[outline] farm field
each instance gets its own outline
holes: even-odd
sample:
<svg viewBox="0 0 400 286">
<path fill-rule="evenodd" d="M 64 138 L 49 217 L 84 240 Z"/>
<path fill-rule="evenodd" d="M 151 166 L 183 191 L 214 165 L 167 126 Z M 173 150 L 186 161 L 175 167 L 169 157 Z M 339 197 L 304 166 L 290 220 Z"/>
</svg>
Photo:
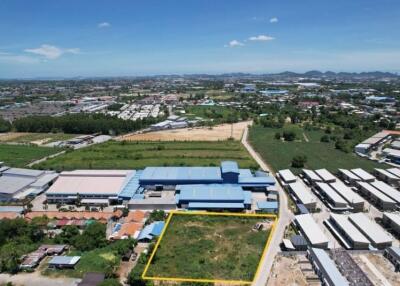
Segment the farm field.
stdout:
<svg viewBox="0 0 400 286">
<path fill-rule="evenodd" d="M 20 145 L 0 144 L 0 161 L 4 162 L 6 166 L 15 167 L 26 167 L 26 165 L 34 161 L 56 153 L 61 151 L 63 149 L 57 148 L 45 147 L 41 147 L 29 145 Z"/>
<path fill-rule="evenodd" d="M 169 221 L 165 231 L 145 273 L 144 277 L 165 278 L 223 280 L 250 282 L 254 279 L 258 265 L 269 236 L 273 220 L 254 216 L 248 217 L 222 214 L 216 215 L 193 213 L 180 214 L 175 212 Z M 254 225 L 265 222 L 263 230 L 253 230 Z"/>
<path fill-rule="evenodd" d="M 325 168 L 336 173 L 338 168 L 361 168 L 370 171 L 378 167 L 384 167 L 386 165 L 356 156 L 352 151 L 348 153 L 335 149 L 335 144 L 332 142 L 326 143 L 320 142 L 320 138 L 324 135 L 324 131 L 306 131 L 299 127 L 292 128 L 297 134 L 296 140 L 291 142 L 285 142 L 274 138 L 275 132 L 281 132 L 285 129 L 266 128 L 259 126 L 254 126 L 250 128 L 249 139 L 252 145 L 255 149 L 272 168 L 276 171 L 283 169 L 289 168 L 295 173 L 299 173 L 301 169 L 291 168 L 291 162 L 293 157 L 299 155 L 304 155 L 307 157 L 306 168 L 314 169 Z"/>
<path fill-rule="evenodd" d="M 34 133 L 14 132 L 8 133 L 0 134 L 0 142 L 5 143 L 17 143 L 30 144 L 41 145 L 57 141 L 61 141 L 70 139 L 79 136 L 75 134 L 53 133 Z"/>
<path fill-rule="evenodd" d="M 228 141 L 207 142 L 201 141 L 197 142 L 145 142 L 111 141 L 78 150 L 68 152 L 55 158 L 50 159 L 35 166 L 36 168 L 45 169 L 51 169 L 60 171 L 64 170 L 83 169 L 140 169 L 149 166 L 218 166 L 222 160 L 236 160 L 241 168 L 250 168 L 257 169 L 258 166 L 239 141 L 227 140 Z"/>
<path fill-rule="evenodd" d="M 213 128 L 205 127 L 200 127 L 180 129 L 159 131 L 140 134 L 125 135 L 120 137 L 118 140 L 138 141 L 210 141 L 227 140 L 232 136 L 236 140 L 240 140 L 247 125 L 251 123 L 250 121 L 241 122 L 232 124 L 224 124 L 211 127 Z"/>
</svg>

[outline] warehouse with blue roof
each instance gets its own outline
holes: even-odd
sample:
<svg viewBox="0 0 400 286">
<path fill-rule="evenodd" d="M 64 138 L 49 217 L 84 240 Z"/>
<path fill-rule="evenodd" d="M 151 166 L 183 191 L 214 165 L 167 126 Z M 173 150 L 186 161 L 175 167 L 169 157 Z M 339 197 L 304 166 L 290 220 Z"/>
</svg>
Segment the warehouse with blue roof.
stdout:
<svg viewBox="0 0 400 286">
<path fill-rule="evenodd" d="M 250 169 L 240 169 L 236 161 L 222 161 L 220 167 L 146 167 L 144 170 L 140 170 L 128 177 L 124 183 L 119 194 L 119 200 L 133 200 L 137 201 L 146 198 L 145 194 L 146 190 L 167 191 L 175 191 L 175 202 L 178 208 L 198 209 L 229 210 L 241 210 L 251 208 L 251 191 L 262 191 L 266 192 L 268 188 L 275 185 L 275 181 L 273 177 L 264 172 L 257 172 L 253 174 Z M 166 204 L 160 198 L 160 203 Z"/>
</svg>

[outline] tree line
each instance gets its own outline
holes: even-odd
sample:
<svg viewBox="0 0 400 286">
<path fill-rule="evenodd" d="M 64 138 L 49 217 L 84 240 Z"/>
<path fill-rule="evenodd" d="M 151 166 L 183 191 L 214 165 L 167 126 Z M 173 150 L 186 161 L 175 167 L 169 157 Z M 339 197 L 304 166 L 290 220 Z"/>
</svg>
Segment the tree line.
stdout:
<svg viewBox="0 0 400 286">
<path fill-rule="evenodd" d="M 12 128 L 19 132 L 54 133 L 61 132 L 69 134 L 85 134 L 98 133 L 110 135 L 116 135 L 136 131 L 150 126 L 150 125 L 158 122 L 161 118 L 154 118 L 150 117 L 134 121 L 121 119 L 117 117 L 103 114 L 68 114 L 59 117 L 43 116 L 30 116 L 17 119 L 12 123 Z"/>
</svg>

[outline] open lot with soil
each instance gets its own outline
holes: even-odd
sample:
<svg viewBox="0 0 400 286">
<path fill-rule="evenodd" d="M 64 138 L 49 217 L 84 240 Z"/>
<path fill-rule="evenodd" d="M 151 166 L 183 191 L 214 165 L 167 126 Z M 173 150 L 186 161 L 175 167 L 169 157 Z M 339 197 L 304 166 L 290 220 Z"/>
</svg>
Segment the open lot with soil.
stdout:
<svg viewBox="0 0 400 286">
<path fill-rule="evenodd" d="M 112 141 L 68 152 L 55 158 L 49 159 L 35 166 L 35 168 L 61 170 L 86 169 L 137 169 L 144 168 L 148 166 L 219 166 L 220 162 L 224 160 L 236 160 L 241 168 L 257 168 L 257 164 L 252 158 L 240 142 L 228 140 L 229 141 L 211 142 L 143 142 Z"/>
<path fill-rule="evenodd" d="M 149 267 L 146 273 L 146 277 L 152 277 L 221 280 L 252 281 L 256 272 L 258 265 L 269 236 L 273 220 L 262 217 L 251 217 L 223 215 L 200 215 L 196 213 L 179 214 L 175 213 L 171 218 Z M 262 230 L 253 230 L 254 225 L 266 221 Z"/>
<path fill-rule="evenodd" d="M 140 134 L 126 135 L 120 137 L 119 140 L 138 141 L 211 141 L 226 140 L 231 137 L 236 140 L 240 140 L 246 127 L 251 123 L 247 121 L 231 124 L 224 124 L 215 126 L 210 128 L 208 127 L 200 127 L 180 129 L 159 131 Z"/>
<path fill-rule="evenodd" d="M 34 133 L 14 132 L 0 134 L 0 142 L 9 143 L 15 143 L 30 144 L 41 145 L 57 141 L 61 141 L 70 139 L 79 136 L 75 134 L 53 133 Z"/>
</svg>

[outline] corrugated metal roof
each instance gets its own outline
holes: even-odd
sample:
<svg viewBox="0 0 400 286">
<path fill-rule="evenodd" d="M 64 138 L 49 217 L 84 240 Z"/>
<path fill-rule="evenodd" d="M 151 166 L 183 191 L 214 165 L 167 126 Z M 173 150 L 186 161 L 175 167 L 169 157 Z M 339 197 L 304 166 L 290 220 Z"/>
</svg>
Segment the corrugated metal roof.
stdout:
<svg viewBox="0 0 400 286">
<path fill-rule="evenodd" d="M 334 214 L 332 213 L 330 217 L 334 221 L 335 221 L 338 226 L 351 238 L 352 242 L 364 243 L 369 244 L 369 240 L 350 222 L 346 216 L 342 215 Z"/>
<path fill-rule="evenodd" d="M 233 209 L 244 209 L 244 204 L 242 203 L 210 203 L 194 202 L 190 202 L 188 205 L 188 209 Z"/>
<path fill-rule="evenodd" d="M 333 189 L 326 183 L 323 183 L 317 182 L 317 185 L 322 192 L 332 201 L 336 204 L 340 204 L 347 205 L 347 202 Z"/>
<path fill-rule="evenodd" d="M 357 169 L 351 169 L 352 174 L 353 173 L 364 181 L 375 180 L 376 178 L 364 170 L 360 168 L 355 168 Z"/>
<path fill-rule="evenodd" d="M 395 189 L 389 185 L 381 181 L 375 181 L 370 183 L 371 185 L 389 197 L 395 201 L 395 202 L 400 203 L 400 192 Z"/>
<path fill-rule="evenodd" d="M 233 161 L 222 161 L 221 164 L 221 172 L 224 173 L 232 172 L 233 173 L 239 173 L 239 170 L 237 162 Z"/>
<path fill-rule="evenodd" d="M 4 175 L 0 177 L 0 193 L 7 194 L 13 194 L 18 192 L 27 187 L 36 180 L 34 177 L 20 176 L 4 176 Z"/>
<path fill-rule="evenodd" d="M 316 200 L 309 190 L 308 190 L 304 184 L 298 181 L 299 182 L 289 184 L 289 187 L 290 189 L 296 196 L 300 201 L 301 203 L 306 205 L 312 203 L 316 202 Z"/>
<path fill-rule="evenodd" d="M 387 203 L 391 203 L 395 204 L 395 201 L 394 201 L 386 195 L 381 192 L 367 182 L 358 182 L 358 185 L 362 187 L 365 190 L 383 202 Z"/>
<path fill-rule="evenodd" d="M 164 182 L 173 181 L 179 181 L 183 182 L 194 181 L 209 181 L 222 182 L 221 171 L 219 167 L 146 167 L 140 177 L 140 182 L 159 181 L 166 181 Z"/>
<path fill-rule="evenodd" d="M 16 168 L 11 168 L 3 172 L 3 175 L 24 176 L 33 177 L 38 177 L 45 173 L 44 172 L 44 171 L 30 169 Z"/>
<path fill-rule="evenodd" d="M 335 181 L 336 179 L 336 177 L 326 169 L 319 169 L 314 171 L 318 174 L 316 175 L 318 175 L 326 182 L 331 181 Z"/>
<path fill-rule="evenodd" d="M 386 235 L 385 231 L 374 222 L 369 219 L 365 214 L 361 213 L 357 213 L 349 215 L 349 220 L 365 235 L 375 244 L 386 243 L 392 242 L 392 238 L 387 234 Z"/>
<path fill-rule="evenodd" d="M 276 201 L 260 201 L 258 202 L 257 203 L 257 207 L 260 209 L 278 209 L 278 202 Z"/>
<path fill-rule="evenodd" d="M 80 256 L 54 256 L 49 262 L 50 266 L 51 264 L 58 265 L 74 265 L 80 260 Z"/>
<path fill-rule="evenodd" d="M 348 202 L 351 204 L 355 204 L 364 202 L 364 199 L 350 188 L 340 181 L 336 181 L 336 182 L 330 184 L 330 186 Z"/>
<path fill-rule="evenodd" d="M 317 260 L 318 264 L 325 270 L 325 274 L 327 275 L 334 285 L 341 286 L 345 286 L 349 285 L 348 281 L 344 278 L 336 266 L 334 262 L 329 256 L 323 249 L 313 248 L 311 248 L 310 251 L 313 255 L 315 260 Z"/>
<path fill-rule="evenodd" d="M 245 192 L 243 190 L 241 186 L 232 184 L 200 184 L 196 185 L 177 185 L 175 189 L 180 191 L 179 198 L 180 201 L 193 201 L 201 202 L 199 201 L 214 202 L 218 201 L 223 202 L 244 202 L 246 198 Z"/>
<path fill-rule="evenodd" d="M 317 223 L 315 221 L 311 215 L 312 214 L 304 214 L 300 215 L 294 216 L 298 224 L 312 245 L 322 244 L 326 244 L 330 241 L 328 239 Z"/>
</svg>

